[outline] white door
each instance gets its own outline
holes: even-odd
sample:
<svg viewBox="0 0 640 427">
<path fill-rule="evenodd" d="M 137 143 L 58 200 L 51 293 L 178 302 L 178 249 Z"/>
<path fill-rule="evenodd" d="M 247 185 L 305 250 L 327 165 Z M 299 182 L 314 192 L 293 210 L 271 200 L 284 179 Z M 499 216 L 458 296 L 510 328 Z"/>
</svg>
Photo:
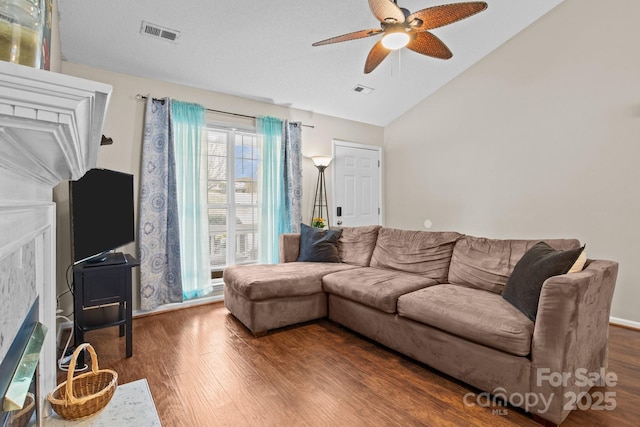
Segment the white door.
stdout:
<svg viewBox="0 0 640 427">
<path fill-rule="evenodd" d="M 331 216 L 333 225 L 350 226 L 357 226 L 381 224 L 381 147 L 369 146 L 334 140 L 333 145 L 334 156 L 333 171 L 334 195 L 333 205 L 334 209 Z"/>
</svg>

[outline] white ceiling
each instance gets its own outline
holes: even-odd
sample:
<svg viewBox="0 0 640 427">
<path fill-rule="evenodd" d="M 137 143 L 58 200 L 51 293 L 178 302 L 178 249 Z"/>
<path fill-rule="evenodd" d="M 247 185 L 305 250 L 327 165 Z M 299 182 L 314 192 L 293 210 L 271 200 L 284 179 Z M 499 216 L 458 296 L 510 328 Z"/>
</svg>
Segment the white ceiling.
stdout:
<svg viewBox="0 0 640 427">
<path fill-rule="evenodd" d="M 312 48 L 312 43 L 338 35 L 364 29 L 379 28 L 379 23 L 370 12 L 367 0 L 135 0 L 59 0 L 60 26 L 63 60 L 70 62 L 195 87 L 381 126 L 385 126 L 425 98 L 558 4 L 564 0 L 485 0 L 489 6 L 487 10 L 464 20 L 432 31 L 453 51 L 453 58 L 447 61 L 430 58 L 405 49 L 391 55 L 369 75 L 363 73 L 367 53 L 380 36 Z M 182 32 L 180 40 L 174 43 L 139 34 L 142 20 Z M 398 5 L 413 11 L 449 2 L 436 0 L 398 0 Z M 369 96 L 354 92 L 353 88 L 359 84 L 375 89 Z"/>
</svg>

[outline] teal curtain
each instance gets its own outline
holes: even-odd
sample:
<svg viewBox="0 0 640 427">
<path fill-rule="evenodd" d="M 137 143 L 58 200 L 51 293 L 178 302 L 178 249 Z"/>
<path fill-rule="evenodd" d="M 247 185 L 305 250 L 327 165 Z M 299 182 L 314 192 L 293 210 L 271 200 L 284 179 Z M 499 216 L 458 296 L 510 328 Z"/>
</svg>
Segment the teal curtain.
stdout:
<svg viewBox="0 0 640 427">
<path fill-rule="evenodd" d="M 302 219 L 301 212 L 302 188 L 300 123 L 296 122 L 292 123 L 272 117 L 257 117 L 257 132 L 261 138 L 262 163 L 259 175 L 260 188 L 259 197 L 260 218 L 259 229 L 259 242 L 258 259 L 260 263 L 274 264 L 279 262 L 279 235 L 285 233 L 298 232 Z"/>
<path fill-rule="evenodd" d="M 282 227 L 282 207 L 281 203 L 282 197 L 282 155 L 281 151 L 282 135 L 282 120 L 274 117 L 258 117 L 256 121 L 258 133 L 261 137 L 262 162 L 259 174 L 259 181 L 260 185 L 259 200 L 260 221 L 259 226 L 259 242 L 258 259 L 260 263 L 272 264 L 278 262 L 279 235 Z"/>
<path fill-rule="evenodd" d="M 208 246 L 207 185 L 206 131 L 205 108 L 200 105 L 172 100 L 171 105 L 175 156 L 180 244 L 182 287 L 183 299 L 191 299 L 211 293 L 210 267 Z"/>
</svg>

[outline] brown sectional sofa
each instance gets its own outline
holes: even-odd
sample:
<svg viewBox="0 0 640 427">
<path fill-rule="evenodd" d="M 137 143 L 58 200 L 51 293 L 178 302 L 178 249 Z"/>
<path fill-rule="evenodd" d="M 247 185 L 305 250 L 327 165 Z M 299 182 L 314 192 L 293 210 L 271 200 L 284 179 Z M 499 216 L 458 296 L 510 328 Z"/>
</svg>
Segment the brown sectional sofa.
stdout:
<svg viewBox="0 0 640 427">
<path fill-rule="evenodd" d="M 570 412 L 570 398 L 591 387 L 575 380 L 577 372 L 597 373 L 607 366 L 608 320 L 618 267 L 616 261 L 588 260 L 582 271 L 548 278 L 542 287 L 536 321 L 531 320 L 500 295 L 517 262 L 538 240 L 504 240 L 480 238 L 452 232 L 422 232 L 370 226 L 343 229 L 338 245 L 341 263 L 297 262 L 300 234 L 282 234 L 280 242 L 281 264 L 228 267 L 224 272 L 225 304 L 229 311 L 257 336 L 265 334 L 268 330 L 325 317 L 421 362 L 554 423 L 560 424 Z M 576 239 L 546 239 L 546 243 L 556 249 L 568 250 L 580 246 Z M 554 375 L 570 375 L 561 385 L 552 380 Z"/>
</svg>

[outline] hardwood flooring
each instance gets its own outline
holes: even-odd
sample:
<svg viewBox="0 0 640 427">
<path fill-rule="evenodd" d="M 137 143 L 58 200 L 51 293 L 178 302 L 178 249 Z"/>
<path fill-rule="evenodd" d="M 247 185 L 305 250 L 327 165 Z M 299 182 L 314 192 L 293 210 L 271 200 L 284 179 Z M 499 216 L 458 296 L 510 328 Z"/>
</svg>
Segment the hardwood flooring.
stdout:
<svg viewBox="0 0 640 427">
<path fill-rule="evenodd" d="M 97 351 L 100 367 L 117 370 L 121 384 L 144 378 L 148 381 L 163 426 L 515 426 L 538 426 L 531 416 L 520 409 L 509 407 L 496 414 L 489 408 L 464 406 L 463 395 L 477 390 L 377 344 L 328 320 L 322 320 L 276 331 L 255 339 L 219 302 L 206 305 L 133 319 L 133 358 L 125 358 L 125 339 L 118 337 L 118 328 L 110 328 L 86 333 L 85 338 Z M 593 388 L 592 392 L 615 392 L 616 409 L 612 411 L 580 410 L 572 412 L 563 426 L 636 426 L 640 424 L 640 332 L 612 326 L 610 330 L 610 355 L 609 370 L 617 374 L 619 381 L 616 387 Z"/>
</svg>

